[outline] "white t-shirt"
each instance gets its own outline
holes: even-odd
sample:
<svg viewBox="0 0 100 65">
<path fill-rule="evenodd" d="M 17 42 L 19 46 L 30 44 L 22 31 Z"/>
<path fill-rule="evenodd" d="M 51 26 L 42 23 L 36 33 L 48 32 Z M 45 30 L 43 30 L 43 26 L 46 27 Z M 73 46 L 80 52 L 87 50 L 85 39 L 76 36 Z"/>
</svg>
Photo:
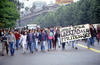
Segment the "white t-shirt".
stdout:
<svg viewBox="0 0 100 65">
<path fill-rule="evenodd" d="M 27 44 L 27 35 L 21 35 L 20 42 L 22 45 L 25 44 Z"/>
</svg>

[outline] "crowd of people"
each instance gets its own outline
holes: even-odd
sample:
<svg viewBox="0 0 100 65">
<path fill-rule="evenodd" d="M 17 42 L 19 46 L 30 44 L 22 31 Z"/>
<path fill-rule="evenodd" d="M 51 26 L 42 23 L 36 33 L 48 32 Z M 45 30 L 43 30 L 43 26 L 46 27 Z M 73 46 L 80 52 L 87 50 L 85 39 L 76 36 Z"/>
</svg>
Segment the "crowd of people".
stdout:
<svg viewBox="0 0 100 65">
<path fill-rule="evenodd" d="M 8 56 L 9 48 L 10 50 L 11 56 L 13 56 L 15 52 L 15 49 L 18 50 L 21 48 L 23 49 L 23 53 L 25 54 L 27 50 L 31 51 L 29 52 L 33 54 L 35 50 L 36 51 L 39 51 L 39 45 L 40 47 L 42 52 L 45 52 L 46 50 L 46 45 L 48 46 L 48 50 L 47 50 L 48 52 L 52 50 L 56 50 L 57 45 L 59 47 L 57 48 L 62 48 L 62 50 L 66 49 L 65 48 L 65 43 L 61 43 L 60 36 L 60 27 L 56 27 L 52 28 L 49 27 L 48 29 L 43 28 L 39 28 L 32 30 L 34 29 L 30 30 L 32 29 L 28 30 L 16 30 L 18 29 L 12 30 L 5 30 L 7 29 L 3 30 L 0 30 L 0 38 L 2 45 L 2 56 L 4 56 L 4 52 L 6 48 L 6 52 Z M 93 26 L 94 25 L 90 25 L 91 38 L 89 38 L 88 37 L 87 42 L 88 40 L 87 45 L 89 49 L 90 45 L 94 45 L 95 39 L 95 37 L 98 41 L 98 45 L 99 44 L 100 36 L 100 26 L 97 27 L 97 31 Z M 78 48 L 74 46 L 74 41 L 72 41 L 72 47 L 77 49 Z M 61 46 L 62 44 L 62 47 Z"/>
<path fill-rule="evenodd" d="M 0 35 L 2 44 L 2 56 L 4 56 L 4 51 L 6 47 L 7 56 L 10 48 L 11 57 L 12 56 L 13 56 L 16 48 L 17 51 L 21 46 L 23 49 L 23 53 L 26 53 L 26 50 L 30 50 L 30 53 L 34 53 L 32 52 L 40 50 L 39 49 L 39 44 L 41 47 L 41 51 L 45 52 L 46 51 L 45 47 L 46 49 L 46 45 L 48 45 L 48 51 L 52 50 L 53 49 L 57 50 L 56 49 L 56 44 L 58 43 L 59 48 L 61 46 L 60 39 L 60 31 L 58 26 L 56 30 L 55 26 L 52 30 L 49 26 L 48 30 L 45 30 L 45 28 L 39 29 L 41 28 L 38 28 L 33 30 L 29 29 L 31 30 L 20 30 L 22 31 L 18 30 L 2 30 Z"/>
</svg>

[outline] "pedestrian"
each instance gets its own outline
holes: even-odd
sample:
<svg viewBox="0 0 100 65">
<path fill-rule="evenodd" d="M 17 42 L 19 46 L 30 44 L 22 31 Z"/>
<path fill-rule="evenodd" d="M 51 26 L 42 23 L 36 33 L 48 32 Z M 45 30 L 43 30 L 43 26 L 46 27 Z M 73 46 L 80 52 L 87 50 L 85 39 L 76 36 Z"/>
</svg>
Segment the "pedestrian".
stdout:
<svg viewBox="0 0 100 65">
<path fill-rule="evenodd" d="M 57 27 L 56 33 L 57 37 L 58 48 L 59 47 L 60 48 L 61 41 L 60 40 L 60 27 Z"/>
<path fill-rule="evenodd" d="M 98 45 L 100 42 L 100 24 L 98 24 L 97 27 L 97 35 Z"/>
<path fill-rule="evenodd" d="M 34 46 L 35 42 L 34 33 L 33 34 L 32 30 L 29 30 L 29 34 L 28 32 L 27 37 L 28 46 L 30 50 L 30 53 L 33 53 L 34 51 Z"/>
<path fill-rule="evenodd" d="M 46 45 L 46 41 L 47 35 L 45 31 L 45 29 L 42 30 L 42 34 L 41 38 L 42 36 L 41 47 L 41 51 L 45 51 Z"/>
<path fill-rule="evenodd" d="M 53 47 L 56 51 L 56 45 L 57 37 L 56 32 L 56 28 L 54 26 L 53 30 L 53 34 L 54 36 L 53 37 L 53 41 L 52 39 L 53 43 Z"/>
<path fill-rule="evenodd" d="M 23 51 L 23 53 L 26 53 L 27 45 L 27 32 L 25 31 L 23 31 L 22 35 L 21 35 L 19 43 L 23 44 L 22 45 Z"/>
<path fill-rule="evenodd" d="M 6 31 L 4 29 L 4 33 L 2 37 L 2 56 L 4 56 L 4 52 L 6 48 L 6 54 L 8 55 L 9 50 L 8 47 L 9 49 L 9 44 L 7 42 L 7 36 L 8 36 Z"/>
<path fill-rule="evenodd" d="M 38 40 L 39 44 L 41 44 L 41 37 L 42 39 L 41 35 L 42 37 L 41 29 L 39 27 L 38 30 L 39 35 Z"/>
<path fill-rule="evenodd" d="M 90 43 L 93 47 L 94 46 L 95 40 L 97 35 L 96 30 L 93 25 L 94 24 L 90 24 L 90 32 L 91 34 Z"/>
<path fill-rule="evenodd" d="M 10 49 L 11 56 L 13 56 L 15 51 L 14 48 L 15 50 L 16 39 L 14 34 L 13 31 L 10 31 L 8 37 L 8 41 Z"/>
<path fill-rule="evenodd" d="M 49 52 L 52 48 L 52 44 L 53 34 L 51 31 L 51 28 L 49 26 L 47 35 L 48 41 L 48 50 Z"/>
<path fill-rule="evenodd" d="M 39 39 L 39 34 L 37 30 L 36 29 L 34 34 L 35 40 L 35 48 L 37 52 L 38 50 L 38 39 L 39 41 L 38 37 Z"/>
<path fill-rule="evenodd" d="M 15 34 L 16 42 L 16 48 L 18 51 L 19 47 L 19 46 L 20 34 L 18 30 L 15 30 Z"/>
</svg>

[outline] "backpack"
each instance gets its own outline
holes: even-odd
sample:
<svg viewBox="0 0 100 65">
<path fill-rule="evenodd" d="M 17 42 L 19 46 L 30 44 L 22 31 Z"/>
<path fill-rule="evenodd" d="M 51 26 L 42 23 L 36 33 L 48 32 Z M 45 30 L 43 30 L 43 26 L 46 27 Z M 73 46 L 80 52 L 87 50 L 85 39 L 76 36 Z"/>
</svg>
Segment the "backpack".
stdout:
<svg viewBox="0 0 100 65">
<path fill-rule="evenodd" d="M 52 39 L 53 37 L 53 33 L 52 32 L 48 32 L 48 39 Z"/>
</svg>

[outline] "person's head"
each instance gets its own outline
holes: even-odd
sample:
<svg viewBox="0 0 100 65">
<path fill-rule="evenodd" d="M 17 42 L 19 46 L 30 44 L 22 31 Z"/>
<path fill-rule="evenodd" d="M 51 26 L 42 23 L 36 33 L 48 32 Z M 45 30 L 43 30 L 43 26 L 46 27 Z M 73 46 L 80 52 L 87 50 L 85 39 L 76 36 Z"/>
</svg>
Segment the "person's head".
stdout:
<svg viewBox="0 0 100 65">
<path fill-rule="evenodd" d="M 42 33 L 46 32 L 45 31 L 44 27 L 42 30 Z"/>
<path fill-rule="evenodd" d="M 58 31 L 60 28 L 60 26 L 58 26 L 57 29 Z"/>
<path fill-rule="evenodd" d="M 29 33 L 32 33 L 32 30 L 29 30 Z"/>
<path fill-rule="evenodd" d="M 35 29 L 33 29 L 32 32 L 33 34 L 35 31 Z"/>
<path fill-rule="evenodd" d="M 93 28 L 93 24 L 88 25 L 91 27 L 89 28 Z"/>
<path fill-rule="evenodd" d="M 35 28 L 34 32 L 37 33 L 37 30 Z"/>
<path fill-rule="evenodd" d="M 56 31 L 56 27 L 55 28 L 54 26 L 53 31 Z"/>
<path fill-rule="evenodd" d="M 13 35 L 13 31 L 9 31 L 10 36 L 12 33 Z"/>
<path fill-rule="evenodd" d="M 4 30 L 4 34 L 6 34 L 6 30 Z"/>
<path fill-rule="evenodd" d="M 27 32 L 25 31 L 23 31 L 23 35 L 27 35 Z"/>
</svg>

